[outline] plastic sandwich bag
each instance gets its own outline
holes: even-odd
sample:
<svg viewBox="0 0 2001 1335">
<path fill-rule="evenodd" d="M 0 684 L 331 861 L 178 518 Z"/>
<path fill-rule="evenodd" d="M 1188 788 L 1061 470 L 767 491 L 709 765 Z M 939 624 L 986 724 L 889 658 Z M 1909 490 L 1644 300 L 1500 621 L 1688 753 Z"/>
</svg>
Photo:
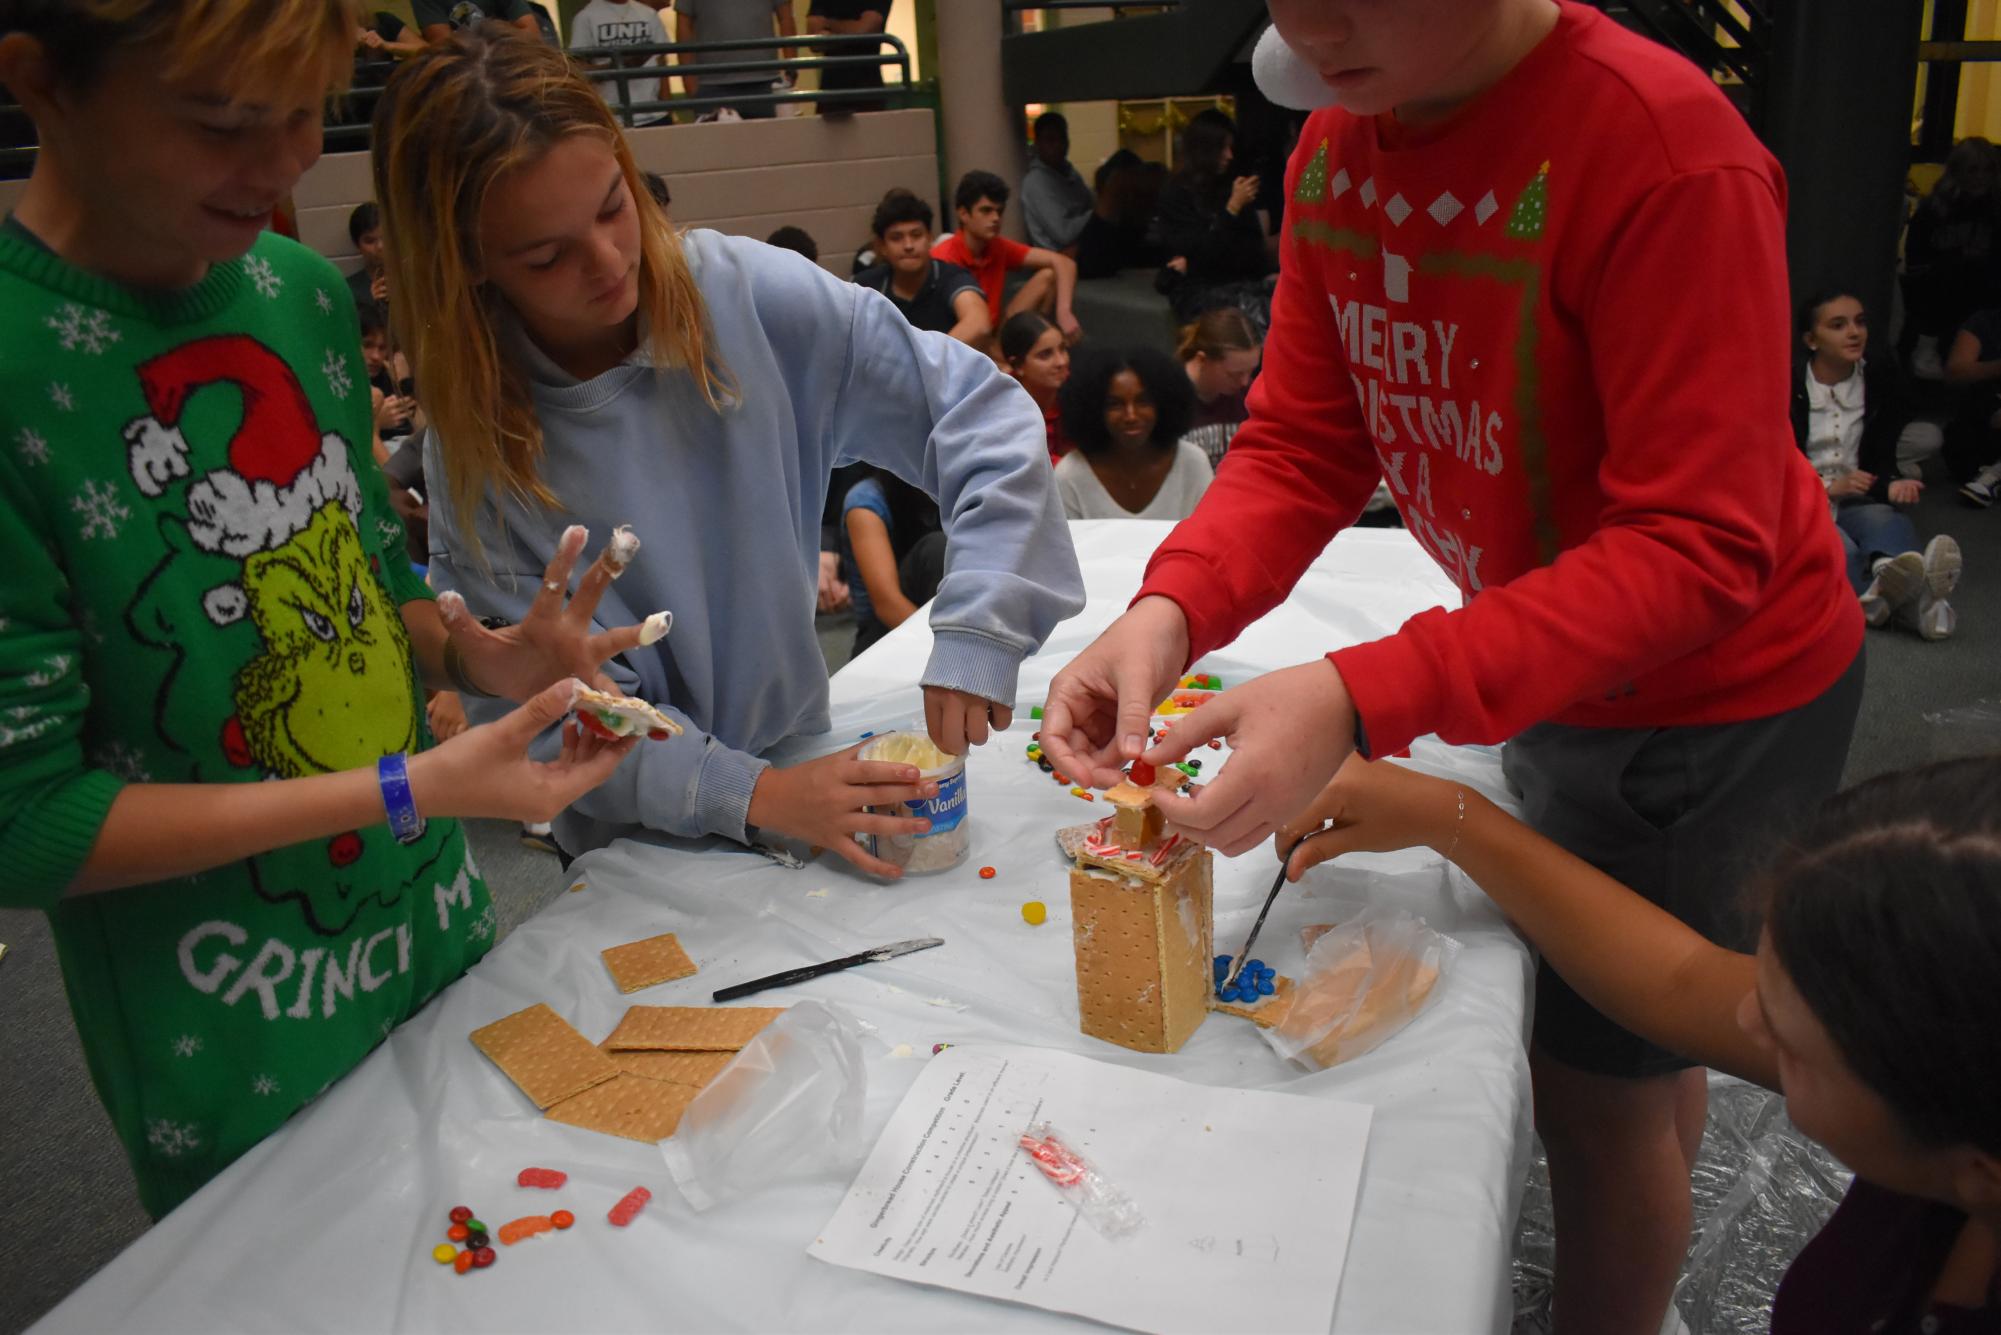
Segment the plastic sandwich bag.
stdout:
<svg viewBox="0 0 2001 1335">
<path fill-rule="evenodd" d="M 1978 699 L 1964 706 L 1938 712 L 1927 712 L 1921 716 L 1928 727 L 1930 760 L 1939 761 L 2001 753 L 2001 699 Z"/>
<path fill-rule="evenodd" d="M 861 1130 L 867 1084 L 860 1028 L 837 1007 L 806 1000 L 792 1005 L 746 1046 L 737 1057 L 690 1105 L 673 1136 L 660 1147 L 681 1193 L 695 1211 L 707 1210 L 781 1181 L 850 1173 L 858 1168 L 866 1148 Z"/>
<path fill-rule="evenodd" d="M 1457 942 L 1431 929 L 1422 919 L 1400 910 L 1370 907 L 1342 924 L 1325 931 L 1311 944 L 1291 1005 L 1277 1025 L 1263 1030 L 1266 1040 L 1283 1057 L 1309 1069 L 1323 1069 L 1368 1053 L 1406 1025 L 1435 997 L 1446 970 L 1460 948 Z"/>
</svg>

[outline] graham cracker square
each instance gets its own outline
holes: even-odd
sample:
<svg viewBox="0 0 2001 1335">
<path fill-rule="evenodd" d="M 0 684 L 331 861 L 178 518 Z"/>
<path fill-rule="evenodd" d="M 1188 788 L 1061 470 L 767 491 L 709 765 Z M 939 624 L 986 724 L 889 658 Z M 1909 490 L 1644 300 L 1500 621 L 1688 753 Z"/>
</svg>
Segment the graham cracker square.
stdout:
<svg viewBox="0 0 2001 1335">
<path fill-rule="evenodd" d="M 472 1032 L 469 1039 L 505 1073 L 542 1110 L 590 1087 L 610 1080 L 620 1073 L 608 1057 L 547 1005 L 539 1003 Z"/>
<path fill-rule="evenodd" d="M 737 1055 L 734 1051 L 708 1051 L 620 1050 L 607 1053 L 621 1071 L 633 1075 L 699 1089 L 705 1087 L 719 1075 Z"/>
<path fill-rule="evenodd" d="M 603 1043 L 605 1050 L 737 1051 L 781 1013 L 784 1008 L 764 1007 L 666 1007 L 633 1006 Z"/>
<path fill-rule="evenodd" d="M 698 1091 L 691 1087 L 620 1073 L 608 1081 L 551 1106 L 545 1114 L 548 1119 L 594 1131 L 649 1143 L 671 1137 Z"/>
<path fill-rule="evenodd" d="M 676 934 L 669 933 L 605 949 L 600 954 L 621 993 L 629 993 L 661 983 L 694 975 L 699 970 L 679 943 Z"/>
</svg>

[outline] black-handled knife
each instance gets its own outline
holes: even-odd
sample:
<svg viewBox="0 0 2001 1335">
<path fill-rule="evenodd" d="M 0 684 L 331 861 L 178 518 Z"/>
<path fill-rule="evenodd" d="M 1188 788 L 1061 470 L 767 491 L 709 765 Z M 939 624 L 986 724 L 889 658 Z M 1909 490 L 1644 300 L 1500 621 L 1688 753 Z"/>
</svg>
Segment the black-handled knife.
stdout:
<svg viewBox="0 0 2001 1335">
<path fill-rule="evenodd" d="M 834 972 L 873 962 L 881 962 L 917 951 L 943 945 L 942 938 L 930 937 L 902 941 L 831 961 L 802 967 L 717 990 L 711 996 L 718 1003 L 734 1000 L 766 990 L 795 984 Z"/>
</svg>

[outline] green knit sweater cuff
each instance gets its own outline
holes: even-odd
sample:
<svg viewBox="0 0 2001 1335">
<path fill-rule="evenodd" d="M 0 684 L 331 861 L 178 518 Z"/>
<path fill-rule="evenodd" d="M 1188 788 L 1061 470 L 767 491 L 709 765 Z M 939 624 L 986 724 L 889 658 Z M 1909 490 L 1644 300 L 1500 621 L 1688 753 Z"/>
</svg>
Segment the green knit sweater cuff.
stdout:
<svg viewBox="0 0 2001 1335">
<path fill-rule="evenodd" d="M 8 898 L 21 907 L 53 908 L 92 851 L 112 803 L 125 785 L 116 774 L 103 770 L 89 770 L 64 784 L 35 805 L 32 814 L 16 822 L 4 853 L 15 882 L 15 894 Z"/>
</svg>

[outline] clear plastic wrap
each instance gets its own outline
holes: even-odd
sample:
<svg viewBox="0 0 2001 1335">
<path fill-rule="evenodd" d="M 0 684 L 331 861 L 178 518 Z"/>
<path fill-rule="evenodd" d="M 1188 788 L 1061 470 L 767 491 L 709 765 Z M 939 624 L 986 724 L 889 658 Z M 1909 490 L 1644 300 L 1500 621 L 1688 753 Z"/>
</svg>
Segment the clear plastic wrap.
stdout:
<svg viewBox="0 0 2001 1335">
<path fill-rule="evenodd" d="M 1282 1056 L 1309 1069 L 1322 1069 L 1368 1053 L 1411 1021 L 1430 1002 L 1459 944 L 1430 928 L 1422 919 L 1401 911 L 1371 907 L 1338 926 L 1320 933 L 1311 945 L 1290 1006 L 1277 1025 L 1262 1030 L 1268 1043 Z"/>
<path fill-rule="evenodd" d="M 1802 1136 L 1786 1117 L 1783 1096 L 1731 1078 L 1711 1075 L 1706 1136 L 1692 1175 L 1695 1232 L 1674 1301 L 1690 1335 L 1767 1335 L 1771 1300 L 1787 1267 L 1833 1212 L 1852 1177 L 1824 1149 Z M 1546 1162 L 1538 1147 L 1524 1199 L 1514 1265 L 1514 1335 L 1546 1335 L 1550 1330 L 1549 1305 L 1554 1247 Z"/>
<path fill-rule="evenodd" d="M 692 1208 L 701 1211 L 752 1193 L 777 1180 L 846 1173 L 859 1166 L 866 1147 L 861 1134 L 866 1078 L 859 1026 L 839 1008 L 812 1000 L 796 1002 L 745 1046 L 734 1061 L 693 1100 L 674 1135 L 660 1147 L 677 1185 Z"/>
<path fill-rule="evenodd" d="M 1111 1240 L 1136 1232 L 1144 1220 L 1136 1204 L 1059 1138 L 1049 1123 L 1041 1120 L 1025 1129 L 1018 1140 L 1021 1148 L 1048 1179 L 1098 1233 Z"/>
<path fill-rule="evenodd" d="M 1928 726 L 1931 759 L 1935 761 L 2001 753 L 2001 699 L 1981 699 L 1961 707 L 1921 715 Z"/>
</svg>

